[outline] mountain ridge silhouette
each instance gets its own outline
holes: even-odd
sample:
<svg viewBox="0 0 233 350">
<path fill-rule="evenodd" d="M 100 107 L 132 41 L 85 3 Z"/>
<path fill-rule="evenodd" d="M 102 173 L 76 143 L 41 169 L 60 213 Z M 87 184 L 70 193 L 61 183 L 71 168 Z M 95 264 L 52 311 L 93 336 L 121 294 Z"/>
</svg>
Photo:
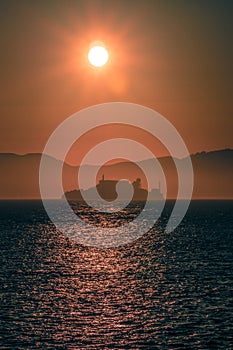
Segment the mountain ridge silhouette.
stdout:
<svg viewBox="0 0 233 350">
<path fill-rule="evenodd" d="M 233 175 L 233 149 L 225 149 L 221 150 L 216 150 L 199 152 L 191 155 L 194 171 L 194 188 L 193 199 L 233 199 L 233 185 L 232 181 Z M 39 166 L 41 157 L 41 153 L 29 153 L 21 155 L 13 153 L 0 153 L 1 174 L 0 189 L 0 199 L 40 199 L 39 186 Z M 135 164 L 127 161 L 121 161 L 113 164 L 103 166 L 99 174 L 99 178 L 103 172 L 106 178 L 116 180 L 123 178 L 133 181 L 137 177 L 142 178 L 142 184 L 145 188 L 146 179 Z M 158 158 L 164 170 L 168 185 L 168 198 L 176 198 L 177 188 L 177 174 L 174 162 L 170 156 L 165 156 Z M 63 168 L 64 190 L 70 191 L 78 188 L 77 183 L 77 173 L 80 166 L 75 166 L 64 163 Z M 56 166 L 63 161 L 46 155 L 51 163 Z M 150 166 L 151 159 L 147 159 L 138 162 L 140 165 L 147 161 Z M 181 163 L 185 167 L 185 158 L 176 160 Z M 96 165 L 85 165 L 91 171 Z"/>
</svg>

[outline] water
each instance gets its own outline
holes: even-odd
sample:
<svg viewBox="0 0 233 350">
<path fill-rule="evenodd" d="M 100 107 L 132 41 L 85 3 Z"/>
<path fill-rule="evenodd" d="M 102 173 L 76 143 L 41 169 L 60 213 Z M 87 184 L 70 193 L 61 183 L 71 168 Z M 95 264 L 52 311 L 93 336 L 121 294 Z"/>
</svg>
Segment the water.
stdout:
<svg viewBox="0 0 233 350">
<path fill-rule="evenodd" d="M 6 201 L 0 203 L 1 224 L 0 229 L 1 250 L 0 295 L 1 308 L 0 349 L 203 349 L 233 349 L 233 256 L 233 201 L 194 201 L 181 225 L 172 234 L 165 234 L 163 229 L 170 210 L 170 202 L 155 228 L 135 242 L 118 248 L 102 249 L 81 246 L 59 233 L 50 222 L 40 201 Z"/>
</svg>

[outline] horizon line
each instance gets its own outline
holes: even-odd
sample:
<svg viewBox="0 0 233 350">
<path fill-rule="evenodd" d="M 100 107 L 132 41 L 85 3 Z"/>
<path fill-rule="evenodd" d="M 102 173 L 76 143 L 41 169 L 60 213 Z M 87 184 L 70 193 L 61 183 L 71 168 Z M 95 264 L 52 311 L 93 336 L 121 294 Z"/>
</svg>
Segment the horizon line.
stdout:
<svg viewBox="0 0 233 350">
<path fill-rule="evenodd" d="M 233 197 L 228 198 L 228 197 L 202 197 L 198 198 L 192 198 L 191 201 L 229 201 L 233 201 Z M 42 201 L 42 199 L 37 197 L 33 197 L 31 198 L 0 198 L 0 201 L 31 201 L 33 200 L 38 201 Z M 184 199 L 179 199 L 171 197 L 165 199 L 165 203 L 168 199 L 168 201 L 184 201 L 189 199 L 182 198 Z M 62 201 L 66 199 L 58 198 L 48 198 L 44 200 L 47 200 Z M 111 203 L 111 202 L 112 201 L 108 202 Z M 78 200 L 77 202 L 79 202 Z M 75 203 L 75 200 L 74 201 Z"/>
</svg>

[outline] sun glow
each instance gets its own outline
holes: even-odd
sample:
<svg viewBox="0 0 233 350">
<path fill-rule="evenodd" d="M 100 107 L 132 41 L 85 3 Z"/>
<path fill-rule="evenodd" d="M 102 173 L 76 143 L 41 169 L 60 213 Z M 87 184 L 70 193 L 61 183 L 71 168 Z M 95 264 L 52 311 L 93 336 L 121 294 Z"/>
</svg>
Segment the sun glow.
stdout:
<svg viewBox="0 0 233 350">
<path fill-rule="evenodd" d="M 88 55 L 88 59 L 91 64 L 92 65 L 96 67 L 100 67 L 104 66 L 107 62 L 109 57 L 108 52 L 104 46 L 96 45 L 97 46 L 93 46 L 89 51 Z"/>
</svg>

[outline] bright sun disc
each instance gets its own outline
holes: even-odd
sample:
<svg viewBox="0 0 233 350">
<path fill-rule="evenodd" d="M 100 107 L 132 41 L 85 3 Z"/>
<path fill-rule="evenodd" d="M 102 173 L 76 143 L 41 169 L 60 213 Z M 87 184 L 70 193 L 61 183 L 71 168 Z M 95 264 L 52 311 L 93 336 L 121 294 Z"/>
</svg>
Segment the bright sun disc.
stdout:
<svg viewBox="0 0 233 350">
<path fill-rule="evenodd" d="M 95 46 L 91 48 L 88 54 L 88 59 L 91 64 L 96 67 L 100 67 L 104 66 L 107 62 L 109 57 L 107 50 L 102 46 Z"/>
</svg>

